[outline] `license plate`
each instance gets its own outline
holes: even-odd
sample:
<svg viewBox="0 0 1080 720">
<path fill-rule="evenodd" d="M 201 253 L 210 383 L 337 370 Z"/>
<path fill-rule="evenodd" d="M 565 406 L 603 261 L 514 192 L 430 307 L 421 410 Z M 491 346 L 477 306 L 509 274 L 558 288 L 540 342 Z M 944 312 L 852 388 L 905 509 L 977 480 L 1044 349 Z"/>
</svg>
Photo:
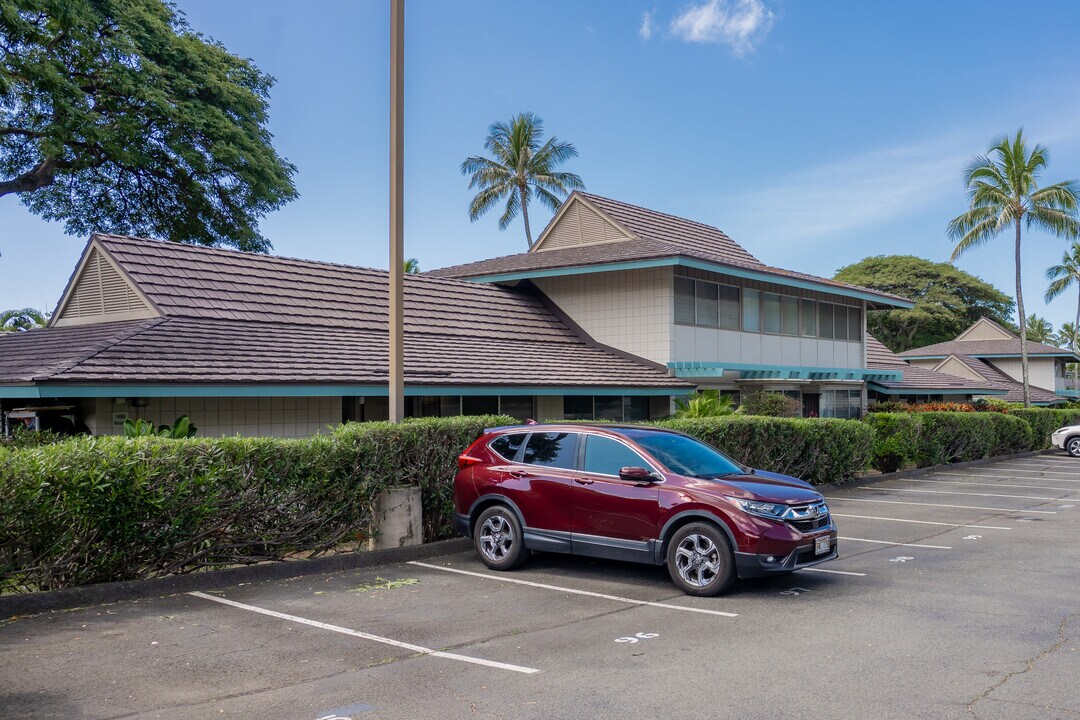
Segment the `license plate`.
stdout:
<svg viewBox="0 0 1080 720">
<path fill-rule="evenodd" d="M 831 550 L 831 536 L 824 536 L 815 539 L 815 555 L 819 555 L 828 554 Z"/>
</svg>

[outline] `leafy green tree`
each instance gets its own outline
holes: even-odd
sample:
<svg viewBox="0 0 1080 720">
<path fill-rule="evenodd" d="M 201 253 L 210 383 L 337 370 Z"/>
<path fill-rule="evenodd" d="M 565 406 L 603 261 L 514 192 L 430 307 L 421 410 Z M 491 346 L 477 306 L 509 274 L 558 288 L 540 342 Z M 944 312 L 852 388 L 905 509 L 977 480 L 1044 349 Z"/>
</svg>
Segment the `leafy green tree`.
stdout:
<svg viewBox="0 0 1080 720">
<path fill-rule="evenodd" d="M 403 270 L 404 274 L 418 274 L 421 272 L 417 258 L 409 258 L 403 262 Z"/>
<path fill-rule="evenodd" d="M 1067 181 L 1039 187 L 1038 180 L 1049 159 L 1045 147 L 1037 144 L 1029 150 L 1021 128 L 1012 140 L 1004 135 L 990 147 L 988 156 L 978 156 L 965 173 L 965 182 L 968 187 L 969 209 L 948 223 L 948 235 L 957 242 L 950 259 L 954 261 L 964 252 L 989 241 L 1008 229 L 1014 229 L 1014 251 L 1016 298 L 1021 341 L 1023 393 L 1025 406 L 1030 407 L 1029 368 L 1027 346 L 1027 323 L 1023 301 L 1021 273 L 1021 253 L 1022 227 L 1040 229 L 1060 237 L 1073 238 L 1080 237 L 1080 222 L 1077 218 L 1079 184 L 1075 181 Z"/>
<path fill-rule="evenodd" d="M 1055 346 L 1071 349 L 1075 351 L 1078 343 L 1077 330 L 1077 324 L 1065 322 L 1062 326 L 1057 336 Z"/>
<path fill-rule="evenodd" d="M 937 263 L 919 257 L 894 255 L 869 257 L 839 270 L 834 279 L 899 295 L 915 301 L 914 308 L 906 310 L 872 311 L 867 314 L 868 330 L 883 343 L 895 352 L 951 340 L 982 316 L 1008 326 L 1013 309 L 1012 299 L 990 284 L 947 263 Z"/>
<path fill-rule="evenodd" d="M 45 326 L 48 321 L 48 315 L 31 308 L 20 308 L 0 312 L 0 332 L 12 332 L 23 331 Z"/>
<path fill-rule="evenodd" d="M 696 418 L 719 417 L 734 414 L 735 410 L 735 405 L 731 396 L 727 395 L 721 396 L 718 390 L 710 389 L 697 392 L 696 394 L 685 399 L 676 399 L 675 403 L 678 408 L 675 413 L 675 418 Z"/>
<path fill-rule="evenodd" d="M 0 0 L 0 197 L 14 193 L 30 211 L 49 220 L 63 221 L 66 233 L 82 235 L 98 231 L 158 237 L 179 242 L 232 246 L 249 251 L 266 251 L 271 245 L 258 231 L 258 220 L 298 195 L 291 180 L 296 168 L 275 153 L 267 127 L 268 93 L 274 81 L 249 60 L 230 54 L 222 45 L 190 29 L 182 13 L 164 0 Z"/>
<path fill-rule="evenodd" d="M 1073 242 L 1069 250 L 1064 253 L 1060 264 L 1051 267 L 1046 270 L 1045 276 L 1050 283 L 1044 295 L 1045 302 L 1049 303 L 1075 284 L 1080 290 L 1080 243 Z M 1066 323 L 1062 329 L 1060 340 L 1065 347 L 1075 348 L 1077 343 L 1076 330 L 1080 325 L 1080 293 L 1078 293 L 1078 302 L 1075 322 L 1071 324 Z M 1066 326 L 1070 328 L 1067 334 L 1065 330 Z"/>
<path fill-rule="evenodd" d="M 528 247 L 532 249 L 533 243 L 529 222 L 528 207 L 533 195 L 554 212 L 570 190 L 584 188 L 580 176 L 567 172 L 558 172 L 553 169 L 579 153 L 571 143 L 560 141 L 554 136 L 542 144 L 543 121 L 533 114 L 526 112 L 513 117 L 509 123 L 497 122 L 491 125 L 484 146 L 494 157 L 469 156 L 461 165 L 462 174 L 471 175 L 469 187 L 481 189 L 470 203 L 469 216 L 471 221 L 475 221 L 505 198 L 504 212 L 499 220 L 499 230 L 504 230 L 521 211 Z"/>
<path fill-rule="evenodd" d="M 1040 343 L 1053 343 L 1055 340 L 1055 334 L 1052 325 L 1047 320 L 1036 315 L 1032 315 L 1027 318 L 1026 336 L 1028 340 Z"/>
</svg>

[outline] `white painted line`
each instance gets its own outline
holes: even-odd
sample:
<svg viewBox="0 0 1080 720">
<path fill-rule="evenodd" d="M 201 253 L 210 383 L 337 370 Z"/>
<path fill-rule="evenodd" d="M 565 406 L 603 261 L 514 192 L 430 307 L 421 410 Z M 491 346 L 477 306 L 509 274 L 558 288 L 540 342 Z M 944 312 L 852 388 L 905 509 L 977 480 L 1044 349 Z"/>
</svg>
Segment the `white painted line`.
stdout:
<svg viewBox="0 0 1080 720">
<path fill-rule="evenodd" d="M 835 517 L 841 517 L 896 522 L 916 524 L 922 524 L 962 528 L 988 529 L 991 530 L 1012 530 L 1010 527 L 952 523 L 920 520 L 916 520 L 862 515 L 846 514 L 831 512 L 830 514 Z"/>
<path fill-rule="evenodd" d="M 880 488 L 881 491 L 894 492 L 907 492 L 931 494 L 939 494 L 960 495 L 982 497 L 994 497 L 1018 499 L 1027 499 L 1047 501 L 1069 501 L 1078 499 L 1063 497 L 1027 496 L 1008 494 L 981 493 L 957 491 L 937 490 L 910 488 Z"/>
<path fill-rule="evenodd" d="M 894 504 L 931 507 L 978 510 L 1005 513 L 1057 514 L 1057 511 L 1052 511 L 1025 509 L 997 508 L 990 507 L 911 502 L 855 498 L 848 498 L 831 497 L 826 498 L 829 503 L 836 502 L 863 502 L 887 504 Z"/>
<path fill-rule="evenodd" d="M 1080 483 L 1080 479 L 1041 476 L 1033 477 L 1019 477 L 1015 475 L 1007 474 L 990 474 L 984 473 L 976 474 L 970 474 L 951 472 L 939 472 L 931 474 L 936 477 L 939 476 L 972 478 L 991 478 L 1015 480 L 1045 480 L 1063 483 Z"/>
<path fill-rule="evenodd" d="M 942 546 L 926 544 L 910 543 L 896 542 L 868 539 L 838 536 L 838 540 L 888 545 L 893 546 L 899 546 L 923 548 L 949 550 L 954 549 L 950 546 Z"/>
<path fill-rule="evenodd" d="M 1067 493 L 1076 492 L 1077 488 L 1067 488 L 1043 486 L 1014 484 L 1006 483 L 990 482 L 957 481 L 922 479 L 904 479 L 903 482 L 939 484 L 945 484 L 962 486 L 985 487 L 999 487 L 1038 490 L 1042 490 L 1059 491 Z"/>
<path fill-rule="evenodd" d="M 694 608 L 664 603 L 640 600 L 552 585 L 512 578 L 435 565 L 417 561 L 409 561 L 408 564 L 442 571 L 483 578 L 538 588 L 593 597 L 642 606 L 647 606 L 727 617 L 737 617 L 739 614 L 713 610 Z"/>
<path fill-rule="evenodd" d="M 832 570 L 814 567 L 810 567 L 808 568 L 802 568 L 796 571 L 814 572 L 862 577 L 866 577 L 866 573 Z"/>
<path fill-rule="evenodd" d="M 461 661 L 494 668 L 528 674 L 537 673 L 537 669 L 492 661 L 432 649 L 342 627 L 258 607 L 199 592 L 190 592 L 186 594 L 214 602 L 273 617 L 351 636 L 408 650 L 423 655 Z"/>
</svg>

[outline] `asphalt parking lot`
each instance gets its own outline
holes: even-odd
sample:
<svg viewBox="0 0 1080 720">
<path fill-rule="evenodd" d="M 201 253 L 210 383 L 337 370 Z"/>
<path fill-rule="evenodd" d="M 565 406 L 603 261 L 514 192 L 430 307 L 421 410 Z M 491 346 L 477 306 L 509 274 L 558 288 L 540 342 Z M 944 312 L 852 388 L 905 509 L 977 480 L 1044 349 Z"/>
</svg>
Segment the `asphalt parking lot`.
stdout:
<svg viewBox="0 0 1080 720">
<path fill-rule="evenodd" d="M 891 718 L 1076 719 L 1080 712 L 1080 461 L 1061 455 L 1042 455 L 827 493 L 841 535 L 841 559 L 781 578 L 740 582 L 721 599 L 691 598 L 676 591 L 664 569 L 544 554 L 512 573 L 492 574 L 469 552 L 415 562 L 7 619 L 0 628 L 0 716 L 7 718 L 422 718 Z"/>
</svg>

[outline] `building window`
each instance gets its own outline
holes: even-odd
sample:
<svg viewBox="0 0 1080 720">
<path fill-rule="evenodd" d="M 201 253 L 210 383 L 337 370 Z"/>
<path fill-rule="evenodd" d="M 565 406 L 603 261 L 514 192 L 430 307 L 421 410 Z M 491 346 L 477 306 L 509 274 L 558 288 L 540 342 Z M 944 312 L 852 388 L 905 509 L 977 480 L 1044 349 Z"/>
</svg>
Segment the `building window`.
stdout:
<svg viewBox="0 0 1080 720">
<path fill-rule="evenodd" d="M 821 392 L 820 401 L 821 417 L 849 419 L 858 419 L 861 415 L 861 391 L 853 389 L 839 389 L 835 390 L 825 390 Z"/>
<path fill-rule="evenodd" d="M 563 396 L 563 418 L 569 420 L 590 420 L 595 419 L 593 405 L 593 398 L 590 396 Z"/>
<path fill-rule="evenodd" d="M 508 415 L 520 421 L 534 417 L 535 414 L 532 396 L 499 396 L 500 414 Z"/>
<path fill-rule="evenodd" d="M 708 327 L 718 327 L 718 286 L 713 283 L 696 281 L 696 313 L 695 324 Z"/>
<path fill-rule="evenodd" d="M 763 325 L 764 332 L 768 333 L 779 334 L 782 328 L 781 313 L 781 296 L 770 293 L 764 293 L 763 296 Z"/>
<path fill-rule="evenodd" d="M 742 292 L 743 299 L 742 318 L 742 330 L 749 332 L 760 332 L 760 293 L 756 290 L 744 289 Z"/>
<path fill-rule="evenodd" d="M 650 398 L 646 396 L 563 396 L 563 418 L 569 420 L 603 420 L 619 422 L 629 422 L 650 419 Z"/>
<path fill-rule="evenodd" d="M 818 337 L 823 338 L 830 339 L 834 337 L 833 326 L 833 307 L 830 303 L 818 302 Z"/>
<path fill-rule="evenodd" d="M 796 297 L 782 296 L 782 333 L 786 335 L 799 335 L 799 301 Z"/>
<path fill-rule="evenodd" d="M 682 324 L 695 324 L 695 292 L 694 288 L 695 284 L 694 280 L 690 278 L 675 277 L 675 322 Z"/>
<path fill-rule="evenodd" d="M 860 341 L 863 337 L 861 309 L 848 306 L 847 310 L 848 328 L 848 339 L 854 341 Z"/>
<path fill-rule="evenodd" d="M 720 329 L 735 330 L 740 330 L 740 306 L 739 299 L 740 293 L 739 288 L 726 285 L 718 285 L 719 297 L 719 325 Z"/>
<path fill-rule="evenodd" d="M 802 321 L 801 330 L 801 334 L 806 337 L 813 337 L 817 335 L 817 313 L 815 301 L 807 299 L 801 299 L 801 315 Z"/>
<path fill-rule="evenodd" d="M 620 422 L 623 420 L 623 398 L 620 396 L 596 396 L 593 400 L 595 419 L 600 420 L 606 420 Z"/>
<path fill-rule="evenodd" d="M 462 396 L 462 414 L 469 416 L 490 415 L 498 414 L 499 410 L 499 400 L 497 396 Z"/>
</svg>

